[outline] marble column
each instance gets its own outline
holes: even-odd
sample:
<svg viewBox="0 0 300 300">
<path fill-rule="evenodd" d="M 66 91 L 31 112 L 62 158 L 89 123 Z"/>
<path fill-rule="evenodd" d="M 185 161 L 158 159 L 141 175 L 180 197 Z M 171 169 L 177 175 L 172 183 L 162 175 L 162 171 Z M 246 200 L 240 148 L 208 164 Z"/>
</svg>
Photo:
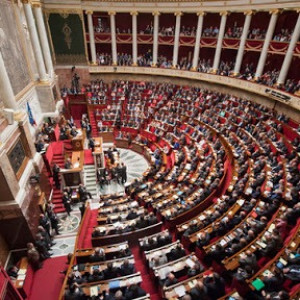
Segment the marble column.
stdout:
<svg viewBox="0 0 300 300">
<path fill-rule="evenodd" d="M 114 12 L 109 12 L 110 17 L 110 21 L 111 37 L 112 55 L 112 59 L 113 65 L 117 65 L 117 51 L 116 34 L 115 21 L 115 17 L 116 13 Z"/>
<path fill-rule="evenodd" d="M 46 30 L 42 11 L 40 3 L 37 3 L 33 4 L 34 13 L 37 23 L 37 27 L 39 35 L 42 50 L 45 62 L 46 67 L 49 77 L 52 77 L 54 74 L 53 64 L 49 45 L 49 42 L 47 38 L 47 34 Z"/>
<path fill-rule="evenodd" d="M 180 29 L 181 17 L 182 13 L 180 12 L 176 12 L 175 14 L 176 18 L 175 33 L 174 40 L 173 57 L 173 64 L 172 62 L 173 68 L 176 68 L 178 61 L 179 42 L 180 34 Z"/>
<path fill-rule="evenodd" d="M 14 94 L 9 77 L 8 76 L 4 62 L 1 51 L 0 52 L 0 75 L 1 73 L 0 80 L 0 88 L 1 100 L 3 101 L 5 109 L 6 108 L 13 109 L 13 110 L 17 110 L 17 103 Z M 1 45 L 1 40 L 0 42 L 0 47 Z"/>
<path fill-rule="evenodd" d="M 200 48 L 200 43 L 202 32 L 203 22 L 204 12 L 198 12 L 197 14 L 198 16 L 198 20 L 196 36 L 195 43 L 193 59 L 193 62 L 191 70 L 196 71 L 197 69 L 199 56 Z"/>
<path fill-rule="evenodd" d="M 220 13 L 221 17 L 221 19 L 218 37 L 217 44 L 216 48 L 215 53 L 212 71 L 214 73 L 216 73 L 219 67 L 219 64 L 221 55 L 223 39 L 225 31 L 226 22 L 228 13 L 227 11 L 224 11 Z"/>
<path fill-rule="evenodd" d="M 93 11 L 86 11 L 88 21 L 89 39 L 90 44 L 91 58 L 91 62 L 93 65 L 97 65 L 96 49 L 95 42 L 94 32 L 93 21 L 92 17 Z"/>
<path fill-rule="evenodd" d="M 43 56 L 37 31 L 31 5 L 28 0 L 23 0 L 24 9 L 28 28 L 30 34 L 30 38 L 31 40 L 35 58 L 37 67 L 38 69 L 39 77 L 40 81 L 47 81 L 47 76 Z"/>
<path fill-rule="evenodd" d="M 136 11 L 132 12 L 131 11 L 132 19 L 132 46 L 133 62 L 133 66 L 137 66 L 137 55 L 138 57 L 137 50 L 137 18 L 138 12 L 134 12 Z"/>
<path fill-rule="evenodd" d="M 279 12 L 279 10 L 278 9 L 270 11 L 271 17 L 266 35 L 264 42 L 264 43 L 260 56 L 256 71 L 255 78 L 256 79 L 257 79 L 262 75 L 266 60 L 268 52 L 269 45 L 271 40 L 272 39 L 276 24 Z"/>
<path fill-rule="evenodd" d="M 243 57 L 244 53 L 245 45 L 247 38 L 250 25 L 253 12 L 254 11 L 248 11 L 244 13 L 246 15 L 244 25 L 239 47 L 237 55 L 234 70 L 234 74 L 232 75 L 236 76 L 239 75 Z"/>
<path fill-rule="evenodd" d="M 154 20 L 153 37 L 153 53 L 152 66 L 156 67 L 155 66 L 157 65 L 158 51 L 158 41 L 159 21 L 159 17 L 160 13 L 158 12 L 153 12 Z"/>
<path fill-rule="evenodd" d="M 298 16 L 297 22 L 294 29 L 289 45 L 288 49 L 285 55 L 285 56 L 280 72 L 277 82 L 277 86 L 278 85 L 284 84 L 293 58 L 294 51 L 296 44 L 299 39 L 300 33 L 300 13 Z"/>
</svg>

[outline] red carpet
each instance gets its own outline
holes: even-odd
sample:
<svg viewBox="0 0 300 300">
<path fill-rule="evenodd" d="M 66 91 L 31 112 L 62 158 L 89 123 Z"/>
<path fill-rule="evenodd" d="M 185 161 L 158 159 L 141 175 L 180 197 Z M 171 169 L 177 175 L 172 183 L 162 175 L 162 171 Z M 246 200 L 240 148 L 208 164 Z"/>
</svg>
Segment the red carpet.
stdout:
<svg viewBox="0 0 300 300">
<path fill-rule="evenodd" d="M 60 274 L 59 271 L 65 270 L 67 266 L 66 263 L 67 259 L 66 256 L 59 257 L 48 259 L 44 262 L 43 268 L 37 271 L 34 275 L 34 279 L 33 284 L 30 296 L 27 298 L 30 300 L 50 300 L 59 299 L 59 295 L 62 285 L 64 278 L 64 274 Z"/>
<path fill-rule="evenodd" d="M 92 152 L 90 149 L 86 149 L 85 151 L 84 149 L 84 165 L 92 165 L 94 164 L 94 160 Z"/>
</svg>

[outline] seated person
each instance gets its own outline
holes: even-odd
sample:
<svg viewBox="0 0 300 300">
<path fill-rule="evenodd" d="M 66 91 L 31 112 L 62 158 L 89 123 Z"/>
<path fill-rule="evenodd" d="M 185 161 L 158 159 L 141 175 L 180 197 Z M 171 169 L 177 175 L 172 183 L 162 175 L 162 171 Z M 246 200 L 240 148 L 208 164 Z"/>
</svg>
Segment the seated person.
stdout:
<svg viewBox="0 0 300 300">
<path fill-rule="evenodd" d="M 173 285 L 177 283 L 178 281 L 173 273 L 172 272 L 168 274 L 167 278 L 164 283 L 163 286 L 167 287 Z"/>
<path fill-rule="evenodd" d="M 95 262 L 104 261 L 105 259 L 105 253 L 103 248 L 99 248 L 97 247 L 92 255 L 90 255 L 89 260 L 91 262 Z"/>
<path fill-rule="evenodd" d="M 78 300 L 86 298 L 81 288 L 75 283 L 74 283 L 69 286 L 65 293 L 65 297 L 63 297 L 67 300 Z"/>
<path fill-rule="evenodd" d="M 126 300 L 129 300 L 138 298 L 142 297 L 146 295 L 146 293 L 139 285 L 135 284 L 133 284 L 126 288 L 125 292 L 125 296 Z"/>
<path fill-rule="evenodd" d="M 120 268 L 120 272 L 121 276 L 125 276 L 130 275 L 136 272 L 134 265 L 131 263 L 130 263 L 128 259 L 125 259 L 123 264 L 122 264 Z"/>
<path fill-rule="evenodd" d="M 117 268 L 112 265 L 114 264 L 110 262 L 107 264 L 107 268 L 103 271 L 104 279 L 106 280 L 118 277 L 119 276 L 119 272 L 118 268 Z"/>
<path fill-rule="evenodd" d="M 168 263 L 168 260 L 166 255 L 165 254 L 161 254 L 161 255 L 153 257 L 149 263 L 149 267 L 152 268 L 160 266 L 164 264 Z"/>
<path fill-rule="evenodd" d="M 175 249 L 174 247 L 170 252 L 168 256 L 170 262 L 171 261 L 176 260 L 186 255 L 185 252 L 185 250 L 183 249 L 181 244 L 178 244 Z"/>
</svg>

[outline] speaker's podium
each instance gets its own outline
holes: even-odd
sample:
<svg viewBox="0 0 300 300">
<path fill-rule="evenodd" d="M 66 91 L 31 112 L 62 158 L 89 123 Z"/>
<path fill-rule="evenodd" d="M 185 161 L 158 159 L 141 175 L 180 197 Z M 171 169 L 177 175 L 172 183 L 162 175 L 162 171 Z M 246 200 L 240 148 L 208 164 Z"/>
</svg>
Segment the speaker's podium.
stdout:
<svg viewBox="0 0 300 300">
<path fill-rule="evenodd" d="M 67 186 L 68 187 L 76 187 L 80 184 L 83 183 L 83 171 L 84 155 L 84 151 L 74 151 L 73 150 L 71 159 L 72 167 L 71 169 L 61 169 L 61 171 L 63 187 Z"/>
<path fill-rule="evenodd" d="M 86 130 L 78 129 L 77 128 L 77 133 L 76 137 L 72 138 L 71 143 L 72 143 L 72 147 L 73 151 L 80 151 L 84 149 L 84 143 L 86 136 Z"/>
<path fill-rule="evenodd" d="M 104 168 L 105 166 L 105 161 L 103 147 L 103 138 L 101 137 L 98 137 L 94 138 L 95 142 L 95 146 L 93 154 L 94 156 L 94 160 L 95 168 L 96 170 L 100 168 Z"/>
</svg>

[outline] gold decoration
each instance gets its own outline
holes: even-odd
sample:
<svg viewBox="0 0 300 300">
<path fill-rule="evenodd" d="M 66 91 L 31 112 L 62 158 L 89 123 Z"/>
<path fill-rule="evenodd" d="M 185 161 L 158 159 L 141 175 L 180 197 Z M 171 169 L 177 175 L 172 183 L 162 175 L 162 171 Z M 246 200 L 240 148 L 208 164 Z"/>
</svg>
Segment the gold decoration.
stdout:
<svg viewBox="0 0 300 300">
<path fill-rule="evenodd" d="M 129 13 L 131 14 L 129 15 L 136 16 L 138 15 L 138 12 L 136 11 L 133 11 Z"/>
<path fill-rule="evenodd" d="M 88 10 L 85 12 L 88 16 L 89 14 L 92 15 L 93 13 L 93 11 L 89 10 Z"/>
<path fill-rule="evenodd" d="M 108 14 L 108 15 L 112 16 L 110 15 L 116 15 L 116 12 L 114 11 L 109 11 Z"/>
<path fill-rule="evenodd" d="M 276 15 L 280 13 L 281 11 L 278 9 L 273 9 L 269 11 L 269 14 L 273 14 Z"/>
<path fill-rule="evenodd" d="M 246 15 L 250 15 L 250 16 L 254 14 L 254 11 L 252 10 L 247 10 L 249 11 L 245 11 L 244 14 L 244 15 L 248 16 Z"/>
<path fill-rule="evenodd" d="M 153 14 L 151 15 L 155 16 L 159 16 L 160 14 L 160 12 L 156 11 L 151 13 Z"/>
<path fill-rule="evenodd" d="M 60 15 L 63 19 L 67 19 L 69 15 L 69 13 L 60 13 Z"/>
<path fill-rule="evenodd" d="M 218 14 L 220 14 L 220 16 L 225 16 L 229 15 L 229 12 L 227 11 L 222 11 Z"/>
<path fill-rule="evenodd" d="M 72 38 L 71 37 L 72 31 L 70 27 L 69 27 L 67 23 L 65 23 L 62 29 L 62 31 L 65 37 L 64 39 L 66 43 L 69 50 L 71 49 Z"/>
<path fill-rule="evenodd" d="M 32 2 L 32 7 L 35 8 L 40 8 L 41 7 L 41 3 L 39 2 Z"/>
<path fill-rule="evenodd" d="M 29 4 L 31 2 L 28 0 L 22 0 L 20 1 L 24 4 Z"/>
<path fill-rule="evenodd" d="M 206 13 L 203 11 L 201 11 L 197 13 L 197 16 L 205 16 Z"/>
<path fill-rule="evenodd" d="M 177 17 L 178 16 L 182 16 L 184 14 L 181 12 L 176 12 L 173 14 Z"/>
</svg>

